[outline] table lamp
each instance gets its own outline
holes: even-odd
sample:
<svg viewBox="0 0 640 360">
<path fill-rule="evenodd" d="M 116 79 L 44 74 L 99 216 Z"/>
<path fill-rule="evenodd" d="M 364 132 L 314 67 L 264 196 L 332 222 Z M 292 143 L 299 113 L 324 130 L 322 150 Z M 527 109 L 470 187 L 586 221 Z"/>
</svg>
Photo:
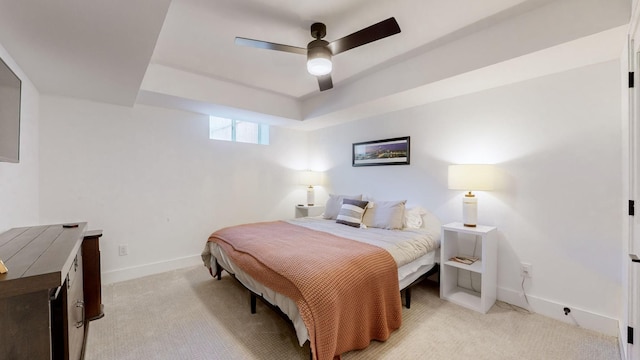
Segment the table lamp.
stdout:
<svg viewBox="0 0 640 360">
<path fill-rule="evenodd" d="M 476 164 L 466 164 L 462 165 L 450 165 L 448 168 L 448 188 L 454 190 L 464 190 L 469 192 L 463 198 L 463 225 L 469 227 L 476 227 L 477 223 L 477 199 L 471 191 L 481 191 L 492 190 L 494 186 L 494 169 L 492 165 Z"/>
<path fill-rule="evenodd" d="M 307 191 L 307 206 L 314 206 L 314 190 L 313 186 L 322 184 L 322 173 L 308 170 L 301 172 L 300 176 L 301 184 L 308 186 Z"/>
</svg>

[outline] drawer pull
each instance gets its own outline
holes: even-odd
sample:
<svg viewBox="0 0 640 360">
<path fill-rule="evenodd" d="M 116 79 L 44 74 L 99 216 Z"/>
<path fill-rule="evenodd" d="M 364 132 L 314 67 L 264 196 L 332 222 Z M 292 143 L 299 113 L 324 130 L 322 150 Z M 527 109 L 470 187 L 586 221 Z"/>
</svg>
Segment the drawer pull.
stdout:
<svg viewBox="0 0 640 360">
<path fill-rule="evenodd" d="M 85 311 L 84 302 L 81 300 L 77 300 L 76 303 L 76 308 L 81 308 L 82 313 L 82 317 L 81 321 L 76 322 L 75 325 L 76 328 L 80 328 L 84 325 L 85 321 Z"/>
</svg>

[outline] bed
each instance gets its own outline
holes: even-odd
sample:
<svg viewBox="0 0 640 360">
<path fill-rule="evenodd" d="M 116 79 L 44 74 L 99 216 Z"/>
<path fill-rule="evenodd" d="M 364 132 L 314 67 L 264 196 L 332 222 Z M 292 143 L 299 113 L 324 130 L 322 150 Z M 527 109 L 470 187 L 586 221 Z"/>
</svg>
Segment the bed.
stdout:
<svg viewBox="0 0 640 360">
<path fill-rule="evenodd" d="M 400 202 L 403 215 L 396 229 L 385 228 L 389 218 L 383 202 L 377 202 L 379 216 L 369 217 L 368 224 L 381 227 L 347 226 L 339 222 L 345 199 L 339 198 L 341 206 L 333 219 L 330 201 L 323 217 L 311 217 L 234 226 L 216 231 L 209 238 L 202 253 L 203 262 L 219 280 L 224 269 L 250 291 L 252 312 L 255 312 L 255 299 L 259 297 L 276 307 L 290 319 L 293 324 L 300 346 L 309 340 L 312 358 L 321 360 L 333 358 L 346 351 L 365 348 L 371 340 L 385 341 L 401 324 L 401 293 L 404 289 L 406 306 L 410 308 L 410 285 L 438 271 L 437 257 L 440 235 L 440 223 L 432 214 L 419 207 L 405 210 L 404 202 Z M 364 207 L 360 216 L 366 211 L 376 212 Z M 376 218 L 385 220 L 376 225 Z"/>
</svg>

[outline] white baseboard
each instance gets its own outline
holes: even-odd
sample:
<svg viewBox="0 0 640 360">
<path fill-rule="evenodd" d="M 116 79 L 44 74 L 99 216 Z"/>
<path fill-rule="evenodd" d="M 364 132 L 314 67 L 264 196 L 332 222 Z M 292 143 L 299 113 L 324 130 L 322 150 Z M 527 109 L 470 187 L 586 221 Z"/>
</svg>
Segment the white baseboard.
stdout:
<svg viewBox="0 0 640 360">
<path fill-rule="evenodd" d="M 194 255 L 192 256 L 184 257 L 161 262 L 159 262 L 132 267 L 119 269 L 105 272 L 102 273 L 102 284 L 105 285 L 117 282 L 124 281 L 164 272 L 197 265 L 202 265 L 204 266 L 200 255 Z"/>
<path fill-rule="evenodd" d="M 606 316 L 575 307 L 570 304 L 563 304 L 529 295 L 527 295 L 529 306 L 523 296 L 521 296 L 521 292 L 503 288 L 498 288 L 497 299 L 527 309 L 538 314 L 580 327 L 586 328 L 609 336 L 620 337 L 619 320 Z M 563 309 L 567 306 L 571 312 L 566 316 Z"/>
</svg>

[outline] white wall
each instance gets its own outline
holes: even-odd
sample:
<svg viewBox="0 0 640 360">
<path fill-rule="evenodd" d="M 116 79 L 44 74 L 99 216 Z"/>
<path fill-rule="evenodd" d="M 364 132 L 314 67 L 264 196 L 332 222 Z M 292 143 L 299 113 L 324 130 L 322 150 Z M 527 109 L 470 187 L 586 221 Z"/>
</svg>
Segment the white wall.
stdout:
<svg viewBox="0 0 640 360">
<path fill-rule="evenodd" d="M 22 81 L 20 137 L 20 163 L 12 163 L 0 162 L 0 233 L 14 227 L 30 226 L 38 223 L 38 196 L 39 192 L 38 185 L 39 162 L 38 153 L 39 92 L 16 63 L 0 43 L 0 56 Z"/>
<path fill-rule="evenodd" d="M 41 100 L 41 217 L 43 222 L 88 221 L 91 229 L 103 229 L 104 235 L 101 242 L 103 278 L 105 283 L 144 275 L 190 264 L 201 263 L 199 255 L 209 234 L 218 228 L 240 223 L 293 217 L 295 204 L 306 198 L 305 187 L 295 183 L 295 170 L 307 168 L 306 140 L 307 134 L 279 128 L 271 128 L 271 146 L 214 141 L 208 139 L 208 117 L 191 113 L 145 106 L 123 107 L 74 99 L 44 96 Z M 119 244 L 128 244 L 129 256 L 118 256 Z"/>
<path fill-rule="evenodd" d="M 548 76 L 322 130 L 312 133 L 310 141 L 314 156 L 311 160 L 315 167 L 326 169 L 331 182 L 326 189 L 336 193 L 361 193 L 385 200 L 405 199 L 431 209 L 443 222 L 460 221 L 462 192 L 447 190 L 447 165 L 458 163 L 494 163 L 500 170 L 501 187 L 494 192 L 479 192 L 479 223 L 497 226 L 499 231 L 498 277 L 499 299 L 525 306 L 521 293 L 520 261 L 533 264 L 533 278 L 524 285 L 534 311 L 617 336 L 617 320 L 620 305 L 621 275 L 619 262 L 621 250 L 621 188 L 620 63 L 614 61 Z M 411 166 L 351 167 L 351 144 L 357 142 L 397 137 L 411 135 Z M 561 309 L 567 305 L 573 310 L 571 317 L 565 317 Z"/>
<path fill-rule="evenodd" d="M 533 264 L 533 278 L 524 285 L 534 311 L 616 336 L 620 294 L 620 163 L 621 151 L 619 62 L 608 62 L 426 105 L 382 116 L 306 133 L 272 127 L 272 145 L 266 146 L 209 141 L 206 116 L 146 106 L 122 107 L 73 99 L 44 96 L 40 99 L 40 214 L 42 223 L 88 220 L 91 228 L 103 228 L 102 263 L 105 283 L 144 275 L 199 262 L 198 256 L 208 235 L 217 228 L 239 223 L 293 217 L 293 206 L 305 198 L 304 187 L 295 184 L 295 169 L 327 170 L 328 185 L 317 190 L 318 203 L 326 199 L 327 192 L 362 193 L 381 199 L 404 199 L 428 207 L 445 222 L 460 220 L 462 193 L 446 189 L 447 164 L 456 163 L 496 163 L 501 171 L 502 186 L 497 191 L 478 193 L 480 207 L 479 222 L 499 227 L 499 299 L 525 306 L 520 290 L 519 262 L 524 261 Z M 411 166 L 351 168 L 351 143 L 394 137 L 411 135 Z M 117 256 L 120 243 L 129 245 L 129 256 Z M 564 317 L 563 306 L 572 307 L 572 317 Z"/>
</svg>

